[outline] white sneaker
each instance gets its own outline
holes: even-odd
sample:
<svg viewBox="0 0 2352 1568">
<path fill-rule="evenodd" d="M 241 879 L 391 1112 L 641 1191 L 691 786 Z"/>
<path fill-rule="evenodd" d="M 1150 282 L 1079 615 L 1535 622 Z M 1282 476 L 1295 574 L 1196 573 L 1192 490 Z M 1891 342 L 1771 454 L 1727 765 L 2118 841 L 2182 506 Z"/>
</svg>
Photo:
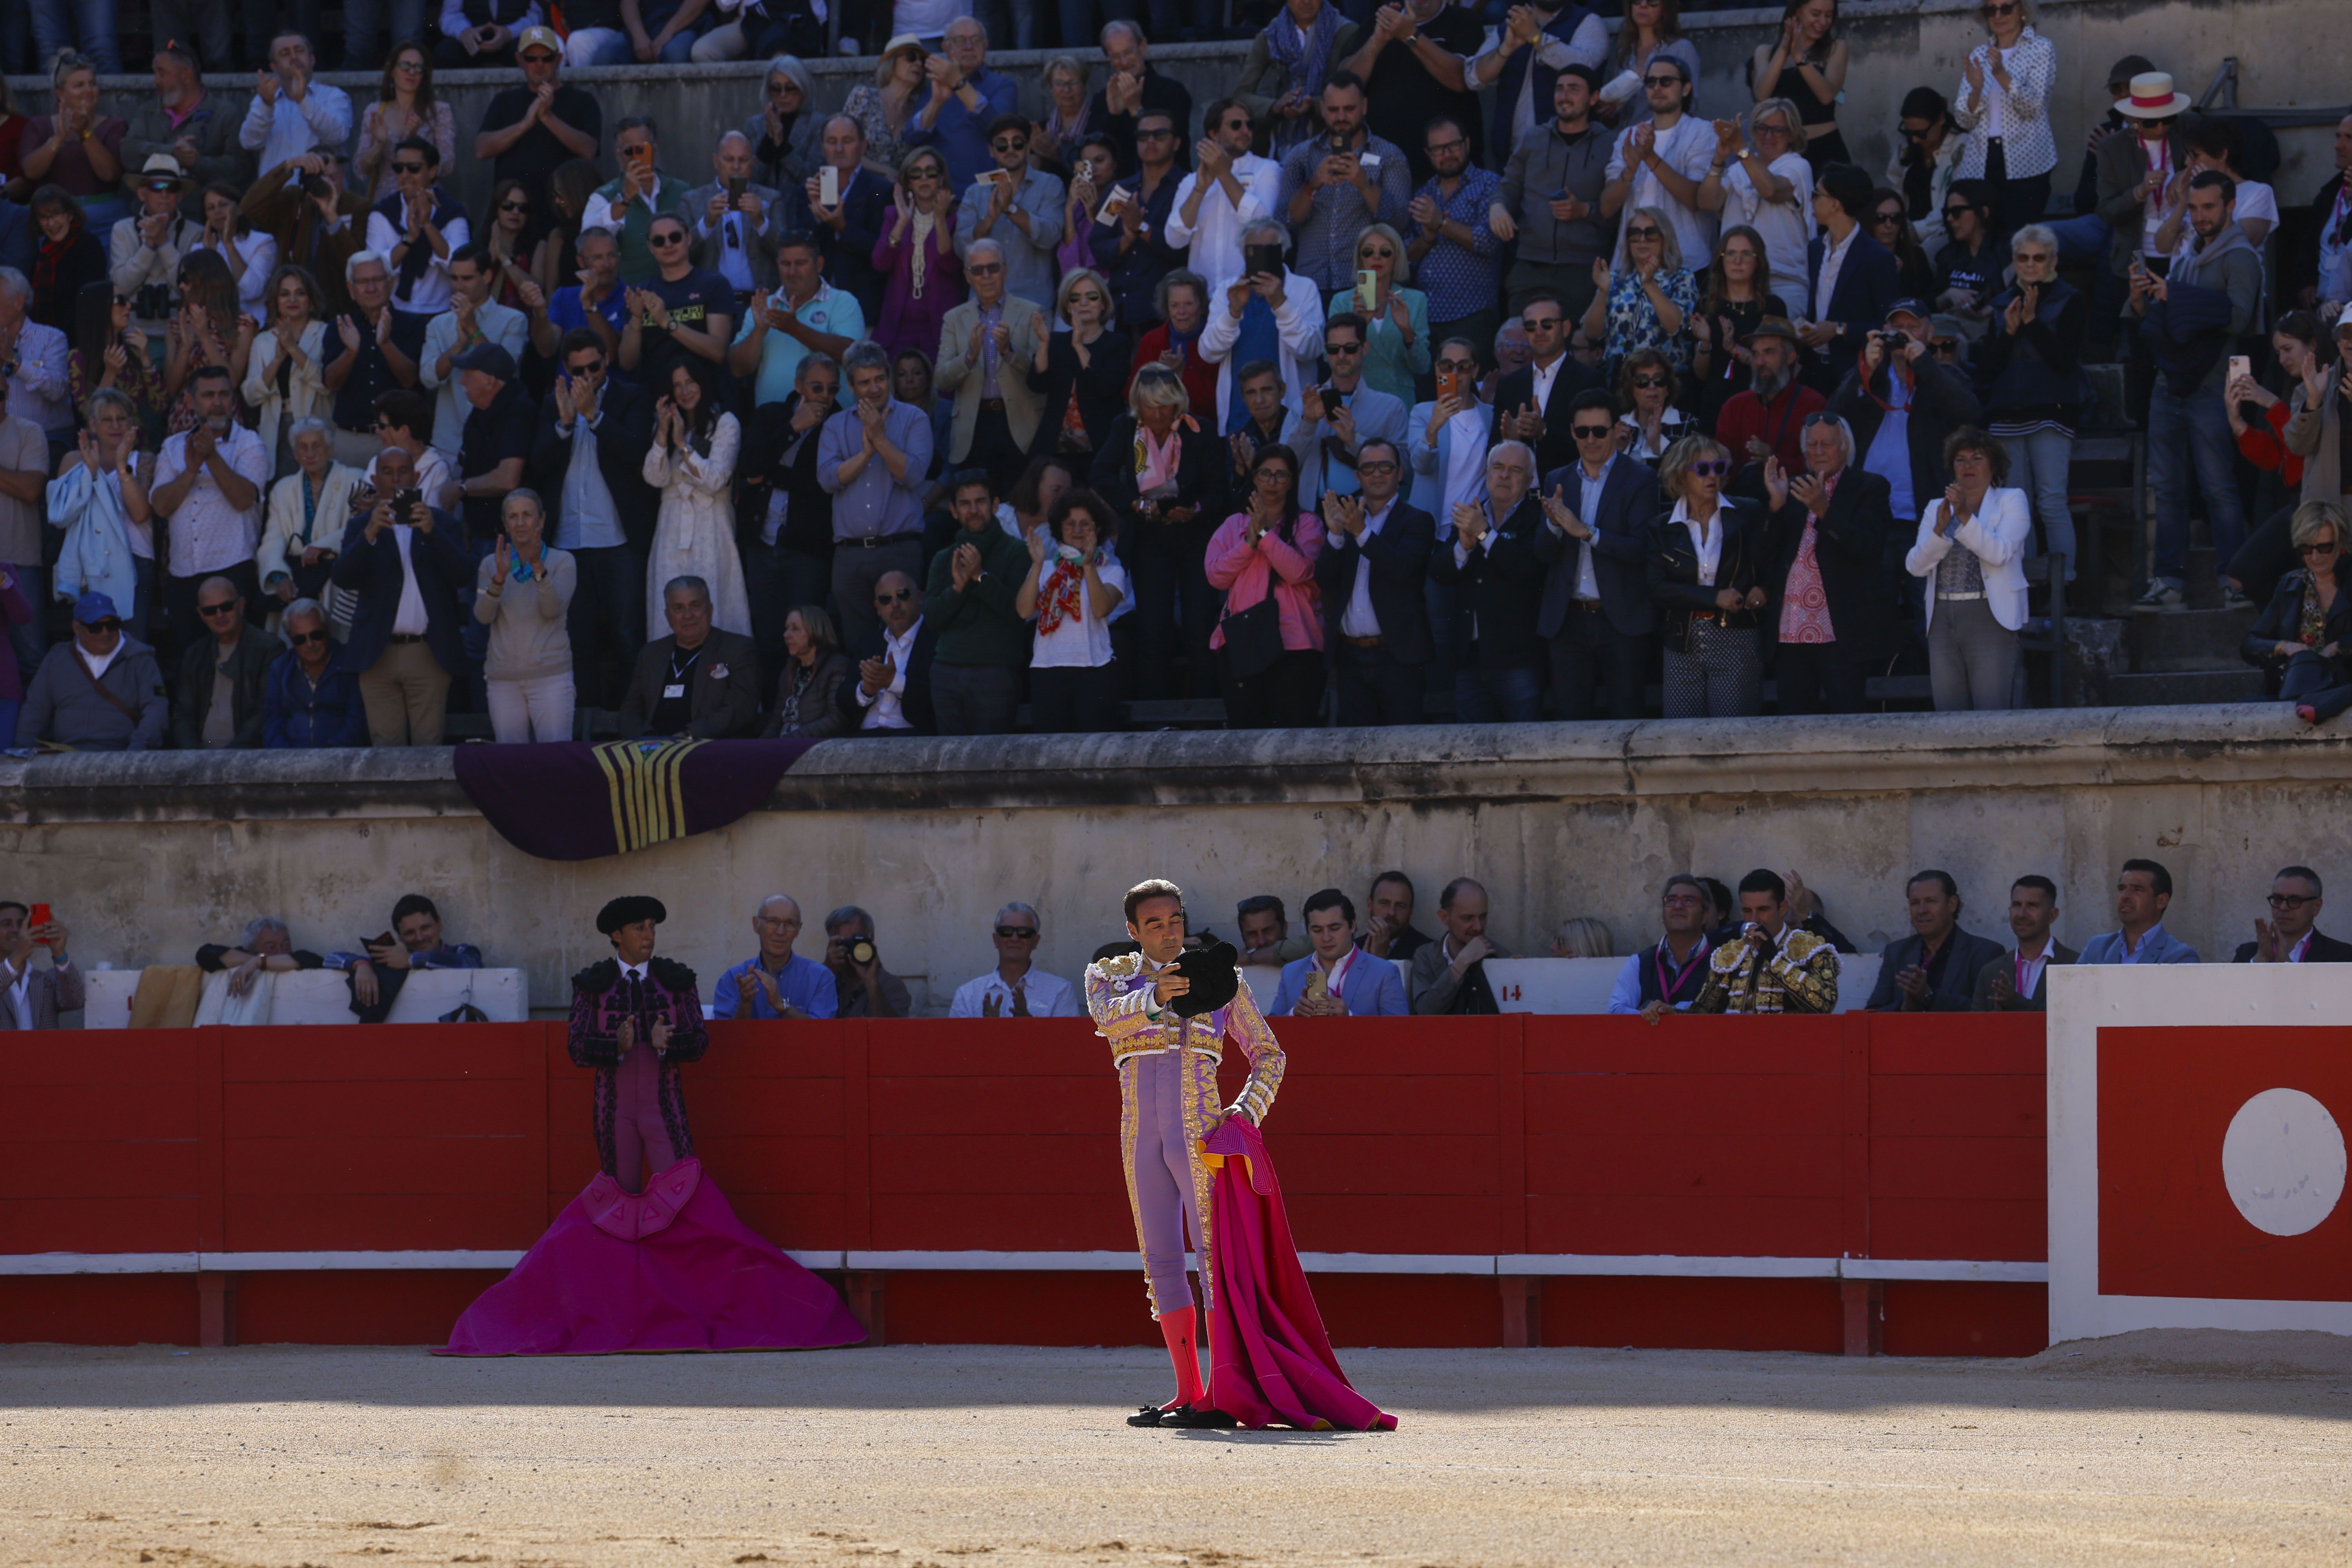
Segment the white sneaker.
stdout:
<svg viewBox="0 0 2352 1568">
<path fill-rule="evenodd" d="M 2147 589 L 2132 603 L 2134 612 L 2147 613 L 2178 611 L 2185 607 L 2185 595 L 2181 588 L 2164 580 L 2158 579 L 2151 582 Z"/>
</svg>

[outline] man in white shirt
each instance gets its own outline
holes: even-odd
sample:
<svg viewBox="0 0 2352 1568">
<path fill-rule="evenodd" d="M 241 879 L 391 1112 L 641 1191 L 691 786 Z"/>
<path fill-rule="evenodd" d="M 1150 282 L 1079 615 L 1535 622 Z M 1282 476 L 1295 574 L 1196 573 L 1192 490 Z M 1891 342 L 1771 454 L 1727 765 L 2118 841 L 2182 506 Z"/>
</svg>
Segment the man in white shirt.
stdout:
<svg viewBox="0 0 2352 1568">
<path fill-rule="evenodd" d="M 1180 182 L 1163 236 L 1170 248 L 1189 249 L 1190 268 L 1207 279 L 1237 278 L 1243 273 L 1242 234 L 1251 223 L 1275 216 L 1281 182 L 1281 164 L 1251 153 L 1255 128 L 1248 110 L 1233 98 L 1211 104 L 1206 113 L 1207 134 L 1195 145 L 1196 170 Z"/>
<path fill-rule="evenodd" d="M 289 159 L 320 146 L 341 153 L 351 138 L 353 121 L 351 100 L 341 89 L 314 81 L 315 59 L 310 42 L 299 32 L 284 32 L 270 40 L 270 66 L 257 74 L 257 89 L 239 130 L 239 144 L 258 155 L 257 175 L 265 175 Z"/>
<path fill-rule="evenodd" d="M 420 334 L 431 317 L 446 309 L 450 295 L 448 270 L 454 253 L 470 242 L 469 222 L 461 209 L 438 184 L 439 154 L 427 139 L 411 136 L 394 148 L 392 161 L 397 189 L 370 211 L 366 248 L 382 256 L 394 279 L 392 303 L 396 315 Z"/>
<path fill-rule="evenodd" d="M 1284 266 L 1281 275 L 1212 275 L 1209 317 L 1199 343 L 1202 361 L 1219 365 L 1216 405 L 1202 421 L 1221 432 L 1237 427 L 1235 371 L 1259 357 L 1247 350 L 1250 342 L 1263 337 L 1275 351 L 1269 355 L 1283 374 L 1283 406 L 1293 415 L 1301 410 L 1303 389 L 1312 381 L 1321 345 L 1325 315 L 1322 296 L 1312 281 Z M 1286 243 L 1287 232 L 1279 222 L 1260 218 L 1244 226 L 1242 244 L 1278 245 Z"/>
<path fill-rule="evenodd" d="M 874 609 L 881 623 L 865 647 L 877 649 L 860 659 L 858 683 L 845 688 L 864 731 L 929 732 L 932 727 L 928 669 L 916 670 L 918 645 L 922 634 L 921 592 L 908 573 L 894 571 L 884 574 L 874 585 Z"/>
<path fill-rule="evenodd" d="M 1601 204 L 1603 216 L 1619 219 L 1612 269 L 1626 266 L 1625 221 L 1636 210 L 1651 206 L 1665 213 L 1673 226 L 1683 266 L 1696 272 L 1712 254 L 1717 229 L 1716 216 L 1701 208 L 1698 189 L 1713 161 L 1718 139 L 1711 124 L 1686 112 L 1695 89 L 1682 60 L 1662 52 L 1653 57 L 1644 70 L 1643 86 L 1653 118 L 1621 133 L 1611 160 Z"/>
<path fill-rule="evenodd" d="M 226 365 L 197 367 L 191 379 L 199 423 L 192 429 L 168 437 L 162 446 L 149 494 L 153 512 L 168 520 L 169 553 L 162 599 L 173 647 L 184 647 L 205 636 L 195 606 L 201 584 L 215 574 L 228 578 L 249 605 L 260 597 L 255 554 L 272 460 L 257 435 L 234 419 L 234 384 Z"/>
<path fill-rule="evenodd" d="M 468 410 L 459 395 L 454 360 L 473 345 L 488 342 L 500 347 L 520 363 L 530 323 L 525 313 L 490 300 L 495 277 L 486 247 L 467 243 L 449 254 L 447 267 L 450 310 L 435 316 L 428 324 L 418 364 L 423 385 L 437 391 L 431 446 L 447 455 L 458 452 Z"/>
<path fill-rule="evenodd" d="M 992 939 L 1000 959 L 995 968 L 961 984 L 955 993 L 948 1015 L 951 1018 L 1077 1016 L 1081 1011 L 1076 991 L 1068 982 L 1034 967 L 1034 961 L 1042 924 L 1036 911 L 1025 904 L 1012 901 L 996 911 Z"/>
</svg>

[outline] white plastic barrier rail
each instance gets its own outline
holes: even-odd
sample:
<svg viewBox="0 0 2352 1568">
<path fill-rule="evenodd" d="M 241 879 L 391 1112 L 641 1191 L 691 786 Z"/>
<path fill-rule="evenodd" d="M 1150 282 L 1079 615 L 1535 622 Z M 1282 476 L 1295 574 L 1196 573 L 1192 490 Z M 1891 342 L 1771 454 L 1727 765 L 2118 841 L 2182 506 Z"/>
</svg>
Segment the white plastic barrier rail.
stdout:
<svg viewBox="0 0 2352 1568">
<path fill-rule="evenodd" d="M 252 994 L 242 1000 L 226 997 L 227 973 L 207 974 L 197 1022 L 311 1026 L 355 1023 L 346 978 L 341 971 L 316 970 L 258 976 Z M 410 973 L 385 1021 L 395 1024 L 431 1023 L 469 1001 L 492 1022 L 520 1022 L 529 1018 L 529 998 L 525 973 L 517 969 L 420 970 Z M 87 973 L 84 1027 L 95 1029 L 127 1027 L 141 972 L 136 969 L 95 970 Z"/>
</svg>

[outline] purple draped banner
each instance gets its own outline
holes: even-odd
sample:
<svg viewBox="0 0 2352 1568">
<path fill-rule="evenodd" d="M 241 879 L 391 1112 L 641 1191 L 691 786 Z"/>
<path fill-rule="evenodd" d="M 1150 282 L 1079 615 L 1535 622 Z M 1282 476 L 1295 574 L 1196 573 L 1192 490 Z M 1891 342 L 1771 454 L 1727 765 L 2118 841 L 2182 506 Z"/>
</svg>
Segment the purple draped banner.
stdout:
<svg viewBox="0 0 2352 1568">
<path fill-rule="evenodd" d="M 459 746 L 455 751 L 456 777 L 473 804 L 509 844 L 537 858 L 566 861 L 605 857 L 725 826 L 763 804 L 782 776 L 815 742 L 793 739 L 750 741 L 667 741 Z"/>
</svg>

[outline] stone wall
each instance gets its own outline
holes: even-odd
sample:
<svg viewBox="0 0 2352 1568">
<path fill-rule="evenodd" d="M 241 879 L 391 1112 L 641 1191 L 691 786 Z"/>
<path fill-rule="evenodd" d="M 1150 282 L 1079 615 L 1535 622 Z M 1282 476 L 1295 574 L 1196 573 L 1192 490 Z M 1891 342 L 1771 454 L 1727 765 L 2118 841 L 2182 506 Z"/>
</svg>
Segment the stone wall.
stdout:
<svg viewBox="0 0 2352 1568">
<path fill-rule="evenodd" d="M 2056 184 L 2072 190 L 2086 129 L 2105 110 L 2105 71 L 2121 55 L 2140 52 L 2176 74 L 2181 89 L 2200 96 L 2224 56 L 2240 59 L 2242 104 L 2266 109 L 2341 105 L 2347 95 L 2340 0 L 2041 0 L 2038 25 L 2060 50 L 2061 79 L 2051 110 L 2062 158 Z M 1841 11 L 1853 58 L 1839 118 L 1855 154 L 1874 174 L 1885 168 L 1900 98 L 1915 85 L 1956 90 L 1966 54 L 1982 36 L 1976 0 L 1850 0 Z M 763 65 L 632 67 L 567 72 L 567 79 L 599 87 L 609 124 L 625 113 L 651 114 L 664 129 L 667 171 L 696 184 L 709 177 L 704 150 L 721 130 L 740 124 L 759 105 Z M 1773 36 L 1780 11 L 1777 8 L 1695 12 L 1685 20 L 1703 56 L 1698 109 L 1713 117 L 1747 105 L 1744 68 L 1752 50 Z M 490 95 L 514 79 L 512 72 L 441 72 L 438 84 L 454 105 L 461 146 L 455 184 L 468 207 L 478 209 L 488 197 L 488 170 L 470 157 L 471 136 Z M 1231 89 L 1246 44 L 1171 45 L 1154 50 L 1154 62 L 1186 84 L 1199 108 Z M 2305 203 L 2333 170 L 2328 124 L 2281 132 L 2287 161 L 2277 181 L 2283 203 Z M 871 79 L 872 60 L 811 60 L 822 108 L 836 107 L 854 84 Z M 1047 106 L 1041 76 L 1047 53 L 1000 51 L 992 60 L 1022 82 L 1022 107 L 1041 117 Z M 116 113 L 152 87 L 140 77 L 110 79 L 107 108 Z M 45 112 L 49 100 L 46 80 L 13 79 L 19 104 L 28 112 Z M 241 111 L 254 79 L 230 72 L 206 79 Z M 362 102 L 376 95 L 374 76 L 339 73 L 327 78 Z"/>
<path fill-rule="evenodd" d="M 1511 952 L 1538 952 L 1559 919 L 1600 915 L 1626 951 L 1652 938 L 1658 885 L 1684 868 L 1734 880 L 1755 866 L 1799 869 L 1865 951 L 1906 931 L 1902 882 L 1923 866 L 1948 868 L 1963 887 L 1969 929 L 2003 938 L 2010 880 L 2036 870 L 2059 882 L 2070 944 L 2108 927 L 2119 861 L 2148 855 L 2170 867 L 2179 892 L 2168 925 L 2211 958 L 2248 938 L 2276 867 L 2303 861 L 2331 879 L 2352 878 L 2352 738 L 2305 730 L 2281 705 L 1822 719 L 825 742 L 785 777 L 767 807 L 724 830 L 631 856 L 566 864 L 533 860 L 499 840 L 457 787 L 447 750 L 0 759 L 0 896 L 53 902 L 84 963 L 178 960 L 262 911 L 289 919 L 299 944 L 325 951 L 382 929 L 394 898 L 415 889 L 437 900 L 454 938 L 480 942 L 493 963 L 526 967 L 535 999 L 561 998 L 569 973 L 604 951 L 591 921 L 606 898 L 646 890 L 668 901 L 665 948 L 709 977 L 751 952 L 751 907 L 772 890 L 801 899 L 814 956 L 824 910 L 855 900 L 874 911 L 887 965 L 926 981 L 934 1011 L 958 982 L 992 965 L 990 919 L 1008 898 L 1041 910 L 1045 968 L 1073 977 L 1097 945 L 1119 934 L 1119 894 L 1146 875 L 1169 875 L 1186 887 L 1197 917 L 1229 932 L 1237 899 L 1274 891 L 1291 903 L 1330 883 L 1360 896 L 1375 870 L 1402 867 L 1421 886 L 1426 931 L 1443 882 L 1470 873 L 1492 890 L 1494 935 Z"/>
</svg>

